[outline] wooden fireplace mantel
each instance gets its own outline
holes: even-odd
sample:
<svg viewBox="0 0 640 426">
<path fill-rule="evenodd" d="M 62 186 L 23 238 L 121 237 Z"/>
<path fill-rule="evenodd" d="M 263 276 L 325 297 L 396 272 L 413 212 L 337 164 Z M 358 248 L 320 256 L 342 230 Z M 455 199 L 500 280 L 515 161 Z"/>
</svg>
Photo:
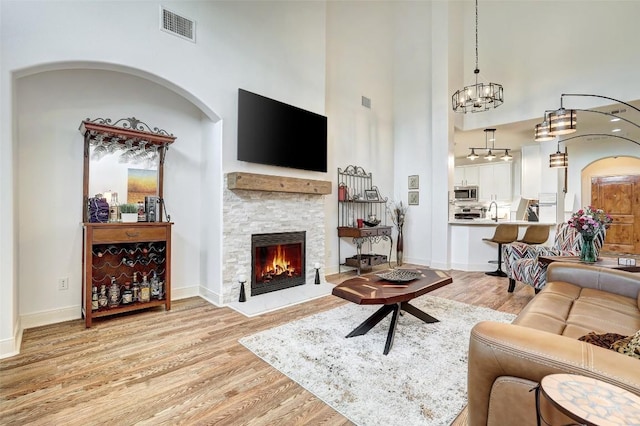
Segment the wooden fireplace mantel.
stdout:
<svg viewBox="0 0 640 426">
<path fill-rule="evenodd" d="M 296 193 L 319 195 L 324 195 L 331 194 L 332 190 L 332 183 L 328 181 L 315 180 L 280 176 L 259 174 L 240 172 L 232 172 L 227 174 L 227 188 L 231 190 L 242 190 L 265 191 Z"/>
</svg>

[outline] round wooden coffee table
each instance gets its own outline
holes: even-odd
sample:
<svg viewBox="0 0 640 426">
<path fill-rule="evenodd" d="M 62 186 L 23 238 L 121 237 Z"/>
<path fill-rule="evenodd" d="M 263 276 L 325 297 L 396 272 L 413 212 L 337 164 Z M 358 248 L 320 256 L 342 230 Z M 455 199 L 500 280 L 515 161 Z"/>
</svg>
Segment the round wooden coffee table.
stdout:
<svg viewBox="0 0 640 426">
<path fill-rule="evenodd" d="M 640 424 L 640 397 L 628 391 L 613 385 L 596 379 L 578 375 L 568 374 L 553 374 L 544 377 L 540 384 L 540 391 L 555 407 L 575 421 L 588 426 L 623 425 Z"/>
</svg>

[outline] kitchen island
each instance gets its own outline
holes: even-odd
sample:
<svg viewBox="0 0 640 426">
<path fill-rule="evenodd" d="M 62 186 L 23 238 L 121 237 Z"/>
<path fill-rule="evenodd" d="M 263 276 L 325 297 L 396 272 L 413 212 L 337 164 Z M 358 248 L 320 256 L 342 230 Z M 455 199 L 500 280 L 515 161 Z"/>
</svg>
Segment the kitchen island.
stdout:
<svg viewBox="0 0 640 426">
<path fill-rule="evenodd" d="M 461 219 L 454 219 L 449 221 L 451 236 L 451 268 L 456 270 L 469 271 L 481 271 L 486 272 L 495 270 L 495 264 L 488 262 L 493 260 L 497 261 L 497 245 L 481 239 L 493 237 L 497 224 L 514 224 L 519 226 L 518 238 L 522 238 L 528 225 L 550 225 L 549 239 L 543 245 L 551 246 L 555 237 L 556 223 L 546 222 L 532 222 L 520 220 L 511 221 L 506 219 L 496 221 L 489 219 L 475 219 L 471 220 Z"/>
</svg>

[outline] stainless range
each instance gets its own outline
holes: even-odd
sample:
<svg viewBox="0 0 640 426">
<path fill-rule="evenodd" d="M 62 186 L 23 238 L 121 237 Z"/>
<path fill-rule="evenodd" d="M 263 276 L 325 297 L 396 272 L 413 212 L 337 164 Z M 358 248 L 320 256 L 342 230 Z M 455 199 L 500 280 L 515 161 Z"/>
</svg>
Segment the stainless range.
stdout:
<svg viewBox="0 0 640 426">
<path fill-rule="evenodd" d="M 465 219 L 469 220 L 483 217 L 484 212 L 483 211 L 484 209 L 476 207 L 461 207 L 457 206 L 454 212 L 454 219 Z"/>
</svg>

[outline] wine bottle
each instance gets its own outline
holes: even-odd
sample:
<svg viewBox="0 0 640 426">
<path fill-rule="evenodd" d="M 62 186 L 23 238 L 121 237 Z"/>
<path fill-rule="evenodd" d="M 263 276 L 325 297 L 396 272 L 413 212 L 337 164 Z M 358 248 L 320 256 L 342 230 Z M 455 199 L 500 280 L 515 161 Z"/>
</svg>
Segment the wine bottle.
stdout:
<svg viewBox="0 0 640 426">
<path fill-rule="evenodd" d="M 109 307 L 117 307 L 120 303 L 120 287 L 117 285 L 115 277 L 111 277 L 111 284 L 108 291 Z"/>
<path fill-rule="evenodd" d="M 107 294 L 106 285 L 102 284 L 100 288 L 100 293 L 98 297 L 98 302 L 99 308 L 101 308 L 106 307 L 108 303 L 108 299 Z"/>
<path fill-rule="evenodd" d="M 98 295 L 97 288 L 98 287 L 94 286 L 92 288 L 92 310 L 96 310 L 99 308 Z"/>
<path fill-rule="evenodd" d="M 140 288 L 137 279 L 137 272 L 133 272 L 132 294 L 132 302 L 136 302 L 140 301 Z"/>
<path fill-rule="evenodd" d="M 125 284 L 124 288 L 122 291 L 122 303 L 125 304 L 131 304 L 133 301 L 133 293 L 130 287 L 130 283 L 128 280 Z"/>
<path fill-rule="evenodd" d="M 143 273 L 142 283 L 140 287 L 140 302 L 141 302 L 145 303 L 150 301 L 150 286 L 147 277 L 146 273 Z"/>
</svg>

